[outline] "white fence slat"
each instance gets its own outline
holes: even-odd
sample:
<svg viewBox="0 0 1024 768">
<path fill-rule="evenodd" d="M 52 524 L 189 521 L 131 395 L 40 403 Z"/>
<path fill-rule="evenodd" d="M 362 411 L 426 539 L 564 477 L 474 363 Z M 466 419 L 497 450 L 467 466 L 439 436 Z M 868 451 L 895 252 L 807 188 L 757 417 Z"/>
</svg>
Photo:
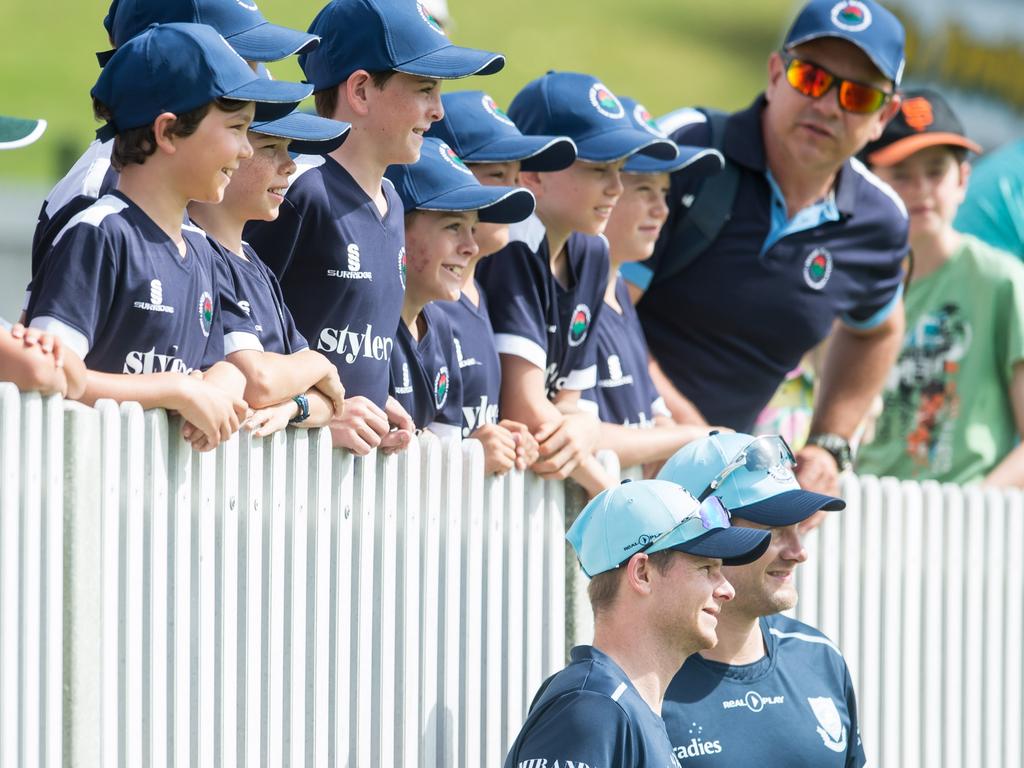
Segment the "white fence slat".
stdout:
<svg viewBox="0 0 1024 768">
<path fill-rule="evenodd" d="M 357 560 L 355 549 L 355 458 L 346 452 L 336 451 L 332 459 L 334 483 L 332 501 L 332 603 L 331 640 L 332 653 L 331 696 L 331 726 L 328 745 L 330 764 L 336 768 L 352 765 L 354 709 L 351 705 L 355 681 L 352 674 L 355 657 L 354 630 L 353 625 Z"/>
<path fill-rule="evenodd" d="M 240 701 L 239 663 L 244 657 L 239 646 L 240 628 L 239 598 L 243 593 L 239 576 L 240 530 L 240 439 L 232 439 L 217 451 L 217 482 L 214 515 L 216 592 L 215 596 L 214 723 L 215 728 L 214 763 L 217 767 L 238 765 L 238 717 Z"/>
<path fill-rule="evenodd" d="M 864 564 L 861 579 L 861 642 L 860 679 L 862 735 L 868 763 L 874 765 L 879 763 L 878 755 L 882 754 L 883 739 L 882 724 L 882 680 L 880 676 L 881 661 L 882 607 L 882 489 L 877 479 L 866 478 L 862 485 L 861 543 L 863 547 L 861 557 Z"/>
<path fill-rule="evenodd" d="M 416 766 L 420 759 L 421 716 L 420 711 L 420 677 L 421 629 L 420 625 L 421 595 L 425 588 L 421 580 L 421 559 L 422 511 L 423 497 L 421 493 L 421 442 L 415 439 L 399 457 L 400 477 L 405 478 L 398 486 L 400 516 L 398 522 L 397 559 L 397 616 L 394 684 L 395 688 L 397 720 L 394 760 L 396 766 Z"/>
<path fill-rule="evenodd" d="M 374 650 L 375 540 L 377 509 L 376 488 L 376 474 L 377 456 L 375 452 L 356 460 L 356 483 L 353 497 L 356 526 L 353 532 L 355 538 L 357 571 L 355 584 L 357 591 L 354 620 L 356 658 L 354 672 L 354 701 L 360 704 L 354 708 L 354 728 L 352 735 L 355 751 L 354 765 L 371 765 L 374 706 L 375 697 L 373 664 Z"/>
<path fill-rule="evenodd" d="M 915 483 L 902 483 L 900 501 L 903 528 L 902 555 L 889 551 L 889 557 L 896 556 L 896 563 L 902 563 L 902 575 L 897 582 L 887 577 L 887 590 L 892 592 L 895 585 L 902 585 L 902 595 L 900 635 L 902 641 L 898 653 L 901 664 L 887 679 L 900 687 L 900 765 L 921 765 L 921 712 L 923 708 L 922 691 L 921 649 L 923 645 L 922 628 L 923 583 L 925 557 L 921 547 L 924 540 L 923 501 L 921 486 Z M 899 510 L 889 510 L 890 517 L 901 517 Z"/>
<path fill-rule="evenodd" d="M 332 503 L 332 444 L 329 430 L 322 428 L 309 432 L 309 494 L 310 536 L 315 550 L 310 560 L 310 576 L 315 588 L 310 592 L 309 615 L 312 643 L 306 674 L 311 681 L 307 710 L 311 721 L 312 737 L 307 745 L 306 766 L 327 766 L 329 758 L 329 741 L 331 729 L 330 708 L 330 676 L 331 664 L 330 641 L 331 615 Z"/>
<path fill-rule="evenodd" d="M 1024 667 L 1020 650 L 1024 645 L 1024 564 L 1019 554 L 1024 546 L 1024 498 L 1020 491 L 1007 492 L 1006 527 L 1005 543 L 1006 551 L 1006 592 L 1004 596 L 1004 607 L 1006 623 L 1004 674 L 1005 705 L 1002 713 L 1004 748 L 1004 756 L 1007 764 L 1024 765 L 1024 745 L 1020 723 L 1024 722 Z"/>
<path fill-rule="evenodd" d="M 463 571 L 463 587 L 461 591 L 460 622 L 462 627 L 463 647 L 460 664 L 460 694 L 455 705 L 461 738 L 457 753 L 458 765 L 483 765 L 488 762 L 482 752 L 482 668 L 485 613 L 483 586 L 484 550 L 484 461 L 482 448 L 477 440 L 462 442 L 462 516 L 460 554 Z"/>
<path fill-rule="evenodd" d="M 64 540 L 63 533 L 64 466 L 63 443 L 63 402 L 59 396 L 51 396 L 44 401 L 43 426 L 42 527 L 43 551 L 43 595 L 44 599 L 42 637 L 46 639 L 43 649 L 43 717 L 45 730 L 42 736 L 42 764 L 47 768 L 59 768 L 63 762 L 62 746 L 63 728 L 63 597 Z"/>
<path fill-rule="evenodd" d="M 508 515 L 506 520 L 504 566 L 503 623 L 505 634 L 504 650 L 508 659 L 522 659 L 524 652 L 525 601 L 524 594 L 524 579 L 526 520 L 525 508 L 526 490 L 529 475 L 511 475 L 506 486 Z M 510 747 L 521 727 L 525 715 L 524 699 L 524 678 L 522 669 L 508 663 L 503 670 L 502 687 L 504 698 L 502 718 L 505 745 Z"/>
<path fill-rule="evenodd" d="M 165 410 L 154 410 L 144 413 L 145 430 L 144 445 L 145 494 L 143 503 L 145 550 L 144 597 L 148 610 L 143 619 L 143 642 L 144 646 L 143 673 L 148 690 L 142 704 L 144 753 L 148 764 L 154 768 L 167 768 L 171 751 L 171 730 L 169 726 L 173 692 L 172 666 L 170 662 L 170 649 L 173 643 L 171 613 L 173 596 L 170 577 L 172 534 L 169 500 L 171 471 L 170 456 L 170 424 Z"/>
<path fill-rule="evenodd" d="M 964 682 L 961 729 L 964 734 L 977 734 L 978 738 L 984 736 L 983 707 L 984 702 L 983 691 L 984 673 L 983 656 L 984 652 L 983 633 L 979 631 L 976 622 L 961 620 L 961 631 L 963 638 L 963 655 L 961 660 Z M 981 621 L 981 626 L 987 628 L 983 599 L 979 600 L 976 589 L 967 581 L 966 576 L 987 560 L 985 530 L 985 494 L 980 488 L 968 488 L 963 490 L 966 498 L 966 517 L 964 521 L 965 565 L 965 579 L 961 582 L 964 608 Z M 972 738 L 963 745 L 962 765 L 968 765 L 977 759 Z"/>
<path fill-rule="evenodd" d="M 440 687 L 437 712 L 440 729 L 439 765 L 452 765 L 457 763 L 460 739 L 459 718 L 460 673 L 463 663 L 463 628 L 461 622 L 461 595 L 463 588 L 461 561 L 461 530 L 463 523 L 463 507 L 462 480 L 463 460 L 460 440 L 443 440 L 442 445 L 442 501 L 440 651 L 438 658 Z"/>
<path fill-rule="evenodd" d="M 836 554 L 841 561 L 842 571 L 840 590 L 838 601 L 840 608 L 840 633 L 834 639 L 842 650 L 850 671 L 855 690 L 860 691 L 860 640 L 861 620 L 859 607 L 860 603 L 861 576 L 860 537 L 863 506 L 860 482 L 855 477 L 844 480 L 842 495 L 847 503 L 847 508 L 838 514 L 838 524 L 841 529 L 842 552 Z"/>
<path fill-rule="evenodd" d="M 544 571 L 545 591 L 541 598 L 544 611 L 544 643 L 542 659 L 541 676 L 543 680 L 566 665 L 566 596 L 565 519 L 566 491 L 564 483 L 548 481 L 546 485 L 543 553 L 542 558 Z"/>
<path fill-rule="evenodd" d="M 421 612 L 419 631 L 421 652 L 420 661 L 420 703 L 421 739 L 419 764 L 425 768 L 439 766 L 439 754 L 441 743 L 439 706 L 441 683 L 439 678 L 441 589 L 442 469 L 443 460 L 440 442 L 434 437 L 425 434 L 420 437 L 421 455 L 423 459 L 421 467 L 421 496 L 423 503 L 421 510 L 423 530 L 421 546 Z"/>
<path fill-rule="evenodd" d="M 935 482 L 922 485 L 924 518 L 922 524 L 925 538 L 923 548 L 926 557 L 922 560 L 923 592 L 921 601 L 923 621 L 921 627 L 923 643 L 920 656 L 922 680 L 921 697 L 921 759 L 923 765 L 943 766 L 943 730 L 942 713 L 943 691 L 942 657 L 943 651 L 943 602 L 944 596 L 943 579 L 930 565 L 940 557 L 945 545 L 946 527 L 941 487 Z"/>
<path fill-rule="evenodd" d="M 840 617 L 841 607 L 837 599 L 840 592 L 841 572 L 844 559 L 841 547 L 841 521 L 839 517 L 844 512 L 828 512 L 825 516 L 825 520 L 818 530 L 818 552 L 815 558 L 818 572 L 818 620 L 814 626 L 837 643 L 840 632 Z"/>
<path fill-rule="evenodd" d="M 169 467 L 171 479 L 169 493 L 169 529 L 170 543 L 168 563 L 168 579 L 171 591 L 169 625 L 173 630 L 169 652 L 172 681 L 172 700 L 169 715 L 171 738 L 169 765 L 174 767 L 186 762 L 191 763 L 195 756 L 193 749 L 195 728 L 192 719 L 193 686 L 192 671 L 192 641 L 194 628 L 192 624 L 192 476 L 193 472 L 192 449 L 180 436 L 181 418 L 176 418 L 169 424 Z"/>
<path fill-rule="evenodd" d="M 529 705 L 544 678 L 542 668 L 545 644 L 544 639 L 544 568 L 546 521 L 546 482 L 531 473 L 526 479 L 525 510 L 525 550 L 523 555 L 524 571 L 524 619 L 520 631 L 524 634 L 523 695 L 520 711 L 522 717 L 527 712 Z"/>
<path fill-rule="evenodd" d="M 285 568 L 286 580 L 285 603 L 285 692 L 287 707 L 283 748 L 287 765 L 299 767 L 305 763 L 307 745 L 311 736 L 307 730 L 307 681 L 306 676 L 307 640 L 309 628 L 307 610 L 309 541 L 308 473 L 309 459 L 308 432 L 302 429 L 287 432 L 287 505 L 285 509 Z"/>
<path fill-rule="evenodd" d="M 485 553 L 482 592 L 484 596 L 484 629 L 482 666 L 480 678 L 483 689 L 482 706 L 482 746 L 485 763 L 494 763 L 504 758 L 506 744 L 502 727 L 502 678 L 507 662 L 504 652 L 504 626 L 502 618 L 503 599 L 504 545 L 506 511 L 504 504 L 507 478 L 490 477 L 485 482 Z"/>
<path fill-rule="evenodd" d="M 284 764 L 284 735 L 287 691 L 285 685 L 285 598 L 287 575 L 285 571 L 287 483 L 287 436 L 279 432 L 264 439 L 264 559 L 263 573 L 265 596 L 266 658 L 264 704 L 267 715 L 267 725 L 261 759 L 274 766 Z"/>
<path fill-rule="evenodd" d="M 0 382 L 0 765 L 17 765 L 19 760 L 19 733 L 20 703 L 18 678 L 19 674 L 19 640 L 20 530 L 20 493 L 21 461 L 20 442 L 21 402 L 17 388 L 12 384 Z"/>
<path fill-rule="evenodd" d="M 962 711 L 964 706 L 963 651 L 963 629 L 962 613 L 964 606 L 964 598 L 962 586 L 965 571 L 964 564 L 964 545 L 966 504 L 964 496 L 959 487 L 948 485 L 943 487 L 947 534 L 943 560 L 945 564 L 944 574 L 945 616 L 943 636 L 945 640 L 943 674 L 944 687 L 943 698 L 943 765 L 953 768 L 964 765 L 963 756 L 963 730 Z"/>
<path fill-rule="evenodd" d="M 216 535 L 216 518 L 220 511 L 215 506 L 217 456 L 215 452 L 194 453 L 192 520 L 192 589 L 193 631 L 198 644 L 191 660 L 193 687 L 193 765 L 203 768 L 212 768 L 215 750 L 216 626 L 216 604 L 217 580 L 215 539 Z M 224 451 L 222 446 L 217 448 L 217 453 Z"/>
<path fill-rule="evenodd" d="M 396 738 L 396 716 L 395 661 L 396 641 L 398 564 L 397 559 L 398 478 L 399 456 L 378 454 L 377 473 L 377 511 L 374 534 L 374 598 L 373 687 L 374 731 L 372 735 L 371 748 L 374 764 L 389 768 L 394 765 L 394 750 Z"/>
<path fill-rule="evenodd" d="M 891 478 L 884 478 L 882 482 L 883 506 L 881 556 L 881 644 L 880 686 L 882 693 L 882 719 L 880 763 L 884 765 L 900 765 L 900 709 L 902 702 L 902 692 L 899 688 L 886 685 L 890 679 L 898 680 L 901 668 L 900 659 L 900 629 L 903 612 L 903 596 L 899 587 L 901 582 L 904 552 L 903 541 L 903 521 L 899 512 L 902 502 L 902 490 L 899 482 Z"/>
<path fill-rule="evenodd" d="M 42 572 L 43 554 L 41 550 L 42 482 L 42 399 L 36 392 L 21 396 L 22 413 L 20 435 L 20 447 L 22 455 L 20 542 L 19 546 L 21 591 L 20 600 L 20 697 L 21 731 L 20 765 L 37 766 L 40 762 L 42 687 L 40 660 L 40 631 L 42 600 Z"/>
<path fill-rule="evenodd" d="M 982 759 L 984 765 L 1008 765 L 1003 753 L 1002 714 L 1004 707 L 1003 687 L 1005 657 L 1003 644 L 1007 631 L 1003 597 L 1007 591 L 1005 538 L 1006 528 L 1003 493 L 990 488 L 985 494 L 984 541 L 984 560 L 988 577 L 989 588 L 982 590 L 983 612 L 982 627 L 986 628 L 983 634 L 983 699 L 982 720 L 984 729 Z M 910 659 L 915 649 L 908 644 L 905 653 Z M 1019 549 L 1011 552 L 1011 557 L 1019 557 Z"/>
<path fill-rule="evenodd" d="M 804 535 L 803 542 L 808 557 L 796 570 L 796 578 L 798 598 L 795 614 L 799 620 L 813 626 L 818 626 L 819 594 L 819 573 L 822 555 L 820 550 L 821 530 L 820 526 Z"/>
<path fill-rule="evenodd" d="M 265 652 L 263 635 L 264 617 L 264 519 L 266 504 L 264 498 L 264 439 L 253 439 L 248 433 L 239 437 L 240 470 L 239 481 L 239 578 L 240 586 L 238 605 L 239 616 L 238 703 L 237 765 L 259 765 L 264 741 L 264 668 Z"/>
</svg>

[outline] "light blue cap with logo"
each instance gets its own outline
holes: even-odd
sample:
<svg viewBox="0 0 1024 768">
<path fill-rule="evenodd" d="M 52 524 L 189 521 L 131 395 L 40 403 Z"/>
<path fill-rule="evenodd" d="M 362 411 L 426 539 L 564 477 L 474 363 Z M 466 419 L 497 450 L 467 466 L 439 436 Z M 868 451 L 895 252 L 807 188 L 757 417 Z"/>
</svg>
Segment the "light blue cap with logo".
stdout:
<svg viewBox="0 0 1024 768">
<path fill-rule="evenodd" d="M 779 461 L 757 468 L 741 466 L 727 475 L 712 493 L 737 517 L 768 526 L 786 526 L 803 521 L 819 510 L 842 510 L 847 505 L 843 499 L 803 490 L 793 474 L 791 463 L 779 455 Z M 713 480 L 758 438 L 744 433 L 717 433 L 690 443 L 677 451 L 665 464 L 657 478 L 675 483 L 696 496 L 701 495 Z"/>
<path fill-rule="evenodd" d="M 767 548 L 771 536 L 764 530 L 730 527 L 727 518 L 717 524 L 711 524 L 695 498 L 677 484 L 660 480 L 641 480 L 622 484 L 603 491 L 586 505 L 566 534 L 566 538 L 574 548 L 583 570 L 589 576 L 615 569 L 639 551 L 654 552 L 671 549 L 699 556 L 722 559 L 726 565 L 741 565 L 757 559 Z"/>
</svg>

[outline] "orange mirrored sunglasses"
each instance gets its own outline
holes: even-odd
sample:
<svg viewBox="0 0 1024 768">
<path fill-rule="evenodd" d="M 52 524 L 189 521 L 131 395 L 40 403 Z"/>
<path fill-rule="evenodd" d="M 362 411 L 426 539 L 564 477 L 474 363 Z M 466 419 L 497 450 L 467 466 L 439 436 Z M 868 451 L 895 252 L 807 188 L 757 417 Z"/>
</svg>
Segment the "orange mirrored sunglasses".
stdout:
<svg viewBox="0 0 1024 768">
<path fill-rule="evenodd" d="M 877 87 L 841 78 L 819 65 L 797 58 L 785 51 L 780 51 L 785 65 L 786 79 L 790 86 L 803 95 L 816 99 L 823 97 L 835 86 L 837 87 L 838 103 L 843 110 L 857 114 L 869 114 L 881 109 L 893 95 Z"/>
</svg>

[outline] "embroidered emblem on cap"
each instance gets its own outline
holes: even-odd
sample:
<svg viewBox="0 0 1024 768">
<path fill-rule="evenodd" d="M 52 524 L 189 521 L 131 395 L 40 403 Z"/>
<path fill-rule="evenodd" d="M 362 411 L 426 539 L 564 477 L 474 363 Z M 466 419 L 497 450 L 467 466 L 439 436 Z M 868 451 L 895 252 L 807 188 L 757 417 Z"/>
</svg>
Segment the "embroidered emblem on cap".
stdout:
<svg viewBox="0 0 1024 768">
<path fill-rule="evenodd" d="M 446 33 L 437 20 L 427 9 L 422 2 L 417 2 L 417 8 L 420 15 L 430 28 L 442 36 L 448 38 Z"/>
<path fill-rule="evenodd" d="M 452 167 L 468 175 L 472 176 L 472 172 L 451 148 L 446 144 L 442 142 L 439 147 L 439 153 Z"/>
<path fill-rule="evenodd" d="M 912 97 L 902 102 L 901 108 L 905 121 L 909 126 L 919 132 L 922 132 L 934 123 L 934 116 L 932 106 L 926 98 L 922 97 Z"/>
<path fill-rule="evenodd" d="M 869 27 L 872 21 L 872 15 L 870 10 L 864 3 L 857 0 L 844 0 L 835 5 L 831 12 L 831 20 L 835 26 L 846 31 L 855 32 L 863 31 Z"/>
<path fill-rule="evenodd" d="M 637 104 L 634 109 L 633 114 L 634 120 L 646 130 L 657 137 L 662 138 L 666 137 L 664 133 L 658 126 L 650 112 L 641 104 Z"/>
<path fill-rule="evenodd" d="M 484 94 L 481 103 L 485 110 L 492 116 L 499 121 L 509 126 L 515 127 L 514 123 L 509 117 L 497 104 L 491 96 Z"/>
<path fill-rule="evenodd" d="M 827 283 L 832 272 L 833 260 L 830 252 L 824 248 L 816 248 L 808 255 L 803 268 L 803 273 L 806 284 L 814 290 L 821 290 Z"/>
<path fill-rule="evenodd" d="M 621 103 L 615 95 L 601 83 L 596 83 L 590 87 L 589 97 L 591 102 L 595 109 L 601 114 L 612 119 L 620 119 L 625 115 L 625 111 Z"/>
<path fill-rule="evenodd" d="M 253 12 L 259 11 L 258 10 L 257 4 L 254 2 L 245 2 L 245 0 L 236 0 L 237 4 L 246 10 Z"/>
</svg>

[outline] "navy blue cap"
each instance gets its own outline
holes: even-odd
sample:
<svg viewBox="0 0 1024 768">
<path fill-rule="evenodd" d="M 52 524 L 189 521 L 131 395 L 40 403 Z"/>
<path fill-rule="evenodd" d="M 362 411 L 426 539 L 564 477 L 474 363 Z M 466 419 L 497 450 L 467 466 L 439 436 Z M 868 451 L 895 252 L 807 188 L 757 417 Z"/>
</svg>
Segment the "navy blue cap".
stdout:
<svg viewBox="0 0 1024 768">
<path fill-rule="evenodd" d="M 264 79 L 256 75 L 220 34 L 207 25 L 176 23 L 152 26 L 117 49 L 101 73 L 90 94 L 111 110 L 113 120 L 96 133 L 102 139 L 112 138 L 116 133 L 150 124 L 161 113 L 183 114 L 221 97 L 257 103 L 257 119 L 264 120 L 282 117 L 292 111 L 312 90 L 308 85 Z"/>
<path fill-rule="evenodd" d="M 806 42 L 824 37 L 834 37 L 846 40 L 860 48 L 871 60 L 879 71 L 896 85 L 900 83 L 905 66 L 905 34 L 903 26 L 893 13 L 874 0 L 811 0 L 799 13 L 785 39 L 784 48 L 788 49 Z"/>
<path fill-rule="evenodd" d="M 281 118 L 268 121 L 254 121 L 249 128 L 250 132 L 281 138 L 291 139 L 288 149 L 293 153 L 300 154 L 321 155 L 329 153 L 341 146 L 349 134 L 351 127 L 351 123 L 324 118 L 301 111 L 294 111 Z"/>
<path fill-rule="evenodd" d="M 689 168 L 689 173 L 698 176 L 704 176 L 716 174 L 724 168 L 724 158 L 719 151 L 712 148 L 677 145 L 679 155 L 673 160 L 663 160 L 639 154 L 630 157 L 623 168 L 623 172 L 635 174 L 660 173 L 670 173 Z M 636 127 L 656 137 L 670 140 L 660 128 L 644 105 L 631 98 L 623 96 L 619 99 L 631 120 Z"/>
<path fill-rule="evenodd" d="M 531 192 L 523 188 L 481 185 L 452 148 L 439 139 L 426 137 L 423 143 L 419 160 L 415 164 L 390 166 L 385 175 L 394 185 L 401 199 L 406 212 L 417 210 L 440 211 L 478 211 L 480 222 L 507 224 L 523 221 L 533 213 L 535 200 Z"/>
<path fill-rule="evenodd" d="M 665 160 L 675 159 L 678 153 L 675 143 L 635 127 L 617 97 L 597 79 L 587 74 L 551 71 L 527 84 L 515 97 L 507 112 L 523 134 L 567 136 L 576 143 L 578 159 L 593 162 L 611 162 L 639 153 Z"/>
<path fill-rule="evenodd" d="M 319 48 L 300 56 L 299 61 L 307 79 L 318 91 L 342 83 L 354 72 L 361 69 L 371 72 L 396 71 L 418 76 L 442 79 L 453 79 L 474 75 L 491 75 L 501 70 L 505 63 L 504 56 L 491 52 L 455 46 L 424 5 L 416 0 L 331 0 L 315 17 L 308 31 L 322 38 Z"/>
<path fill-rule="evenodd" d="M 462 91 L 443 94 L 444 118 L 432 124 L 426 135 L 445 140 L 466 163 L 490 163 L 520 161 L 522 170 L 544 172 L 561 170 L 570 166 L 576 160 L 576 146 L 570 138 L 562 136 L 524 136 L 508 115 L 500 108 L 492 97 L 482 91 Z"/>
<path fill-rule="evenodd" d="M 252 0 L 113 0 L 104 23 L 115 47 L 120 47 L 154 23 L 191 23 L 206 24 L 218 31 L 245 60 L 262 62 L 275 61 L 291 55 L 310 51 L 318 45 L 319 39 L 314 35 L 268 23 Z"/>
<path fill-rule="evenodd" d="M 734 516 L 768 526 L 786 526 L 801 522 L 820 510 L 837 511 L 845 508 L 846 502 L 839 498 L 803 490 L 788 466 L 780 465 L 757 470 L 740 467 L 726 477 L 713 493 Z M 708 437 L 694 441 L 680 449 L 667 461 L 658 474 L 659 479 L 677 483 L 692 494 L 700 495 L 716 477 L 748 445 L 755 439 L 752 435 L 740 433 L 716 433 Z"/>
</svg>

